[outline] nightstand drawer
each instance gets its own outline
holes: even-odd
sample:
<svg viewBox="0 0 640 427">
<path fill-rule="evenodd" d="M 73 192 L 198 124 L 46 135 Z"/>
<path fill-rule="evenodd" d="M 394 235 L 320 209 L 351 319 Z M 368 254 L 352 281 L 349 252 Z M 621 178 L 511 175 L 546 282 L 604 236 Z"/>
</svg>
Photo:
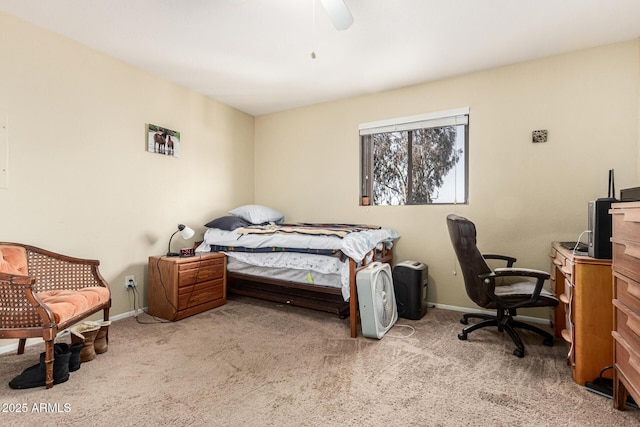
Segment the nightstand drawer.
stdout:
<svg viewBox="0 0 640 427">
<path fill-rule="evenodd" d="M 224 262 L 220 259 L 207 259 L 199 261 L 195 261 L 191 263 L 180 265 L 179 270 L 179 281 L 178 286 L 181 287 L 222 277 L 224 273 Z"/>
<path fill-rule="evenodd" d="M 196 306 L 214 300 L 222 299 L 224 296 L 224 288 L 223 281 L 221 278 L 216 280 L 200 283 L 194 286 L 180 288 L 178 298 L 178 310 L 183 310 L 187 308 Z"/>
</svg>

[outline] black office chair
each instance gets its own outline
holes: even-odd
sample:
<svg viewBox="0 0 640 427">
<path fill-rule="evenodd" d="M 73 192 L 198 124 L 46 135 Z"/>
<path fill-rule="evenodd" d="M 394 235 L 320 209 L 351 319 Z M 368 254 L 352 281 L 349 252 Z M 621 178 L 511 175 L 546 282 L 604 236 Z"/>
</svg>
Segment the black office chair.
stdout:
<svg viewBox="0 0 640 427">
<path fill-rule="evenodd" d="M 544 337 L 544 345 L 553 346 L 554 340 L 551 334 L 541 329 L 514 319 L 517 308 L 532 307 L 556 307 L 559 302 L 552 293 L 543 288 L 544 281 L 550 278 L 548 273 L 539 270 L 512 268 L 516 258 L 499 255 L 482 255 L 476 245 L 476 229 L 474 224 L 465 218 L 450 213 L 447 217 L 448 229 L 453 246 L 462 271 L 467 295 L 479 306 L 486 309 L 496 309 L 497 315 L 472 313 L 464 314 L 461 323 L 467 326 L 469 317 L 483 320 L 464 328 L 458 336 L 459 340 L 465 340 L 470 332 L 488 326 L 496 326 L 500 332 L 506 331 L 516 345 L 513 355 L 524 357 L 524 345 L 514 328 L 520 328 L 535 332 Z M 496 279 L 505 277 L 536 277 L 536 283 L 528 280 L 512 284 L 496 285 Z M 486 263 L 485 259 L 496 259 L 506 261 L 508 268 L 496 268 L 493 272 Z"/>
</svg>

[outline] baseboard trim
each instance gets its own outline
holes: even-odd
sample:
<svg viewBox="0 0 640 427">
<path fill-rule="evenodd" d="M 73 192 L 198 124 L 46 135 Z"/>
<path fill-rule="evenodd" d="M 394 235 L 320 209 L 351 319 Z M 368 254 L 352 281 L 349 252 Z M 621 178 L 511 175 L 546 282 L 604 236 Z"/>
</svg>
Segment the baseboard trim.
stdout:
<svg viewBox="0 0 640 427">
<path fill-rule="evenodd" d="M 17 352 L 18 346 L 18 340 L 16 339 L 14 344 L 10 344 L 2 346 L 0 346 L 0 354 L 13 353 Z M 135 316 L 140 310 L 136 311 L 135 310 L 113 316 L 109 316 L 111 321 L 117 321 L 126 318 Z M 25 347 L 38 344 L 43 342 L 42 338 L 28 338 Z M 65 337 L 69 335 L 69 330 L 67 329 L 58 334 L 57 337 Z M 146 307 L 142 309 L 142 310 L 146 311 Z"/>
<path fill-rule="evenodd" d="M 495 311 L 486 310 L 471 308 L 432 303 L 428 303 L 429 307 L 433 307 L 446 310 L 456 311 L 464 313 L 480 313 L 491 314 L 495 315 Z M 550 320 L 536 317 L 518 315 L 517 318 L 523 321 L 550 326 Z"/>
</svg>

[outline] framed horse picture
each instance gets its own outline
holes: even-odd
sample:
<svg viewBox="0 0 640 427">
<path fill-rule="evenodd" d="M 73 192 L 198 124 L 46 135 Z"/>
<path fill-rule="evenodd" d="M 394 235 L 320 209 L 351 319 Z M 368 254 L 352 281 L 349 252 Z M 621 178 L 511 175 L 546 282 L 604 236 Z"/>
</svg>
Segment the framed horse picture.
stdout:
<svg viewBox="0 0 640 427">
<path fill-rule="evenodd" d="M 180 132 L 172 130 L 151 124 L 147 124 L 147 151 L 158 154 L 176 157 L 180 157 Z"/>
</svg>

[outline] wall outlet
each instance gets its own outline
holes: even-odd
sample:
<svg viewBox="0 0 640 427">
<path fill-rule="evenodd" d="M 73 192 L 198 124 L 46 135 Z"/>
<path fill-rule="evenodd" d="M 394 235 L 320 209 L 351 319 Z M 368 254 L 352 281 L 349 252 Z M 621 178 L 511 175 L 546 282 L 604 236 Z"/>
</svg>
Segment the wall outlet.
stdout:
<svg viewBox="0 0 640 427">
<path fill-rule="evenodd" d="M 128 275 L 130 276 L 125 276 L 125 289 L 128 289 L 133 288 L 137 286 L 137 284 L 135 280 L 135 276 L 133 275 Z"/>
</svg>

